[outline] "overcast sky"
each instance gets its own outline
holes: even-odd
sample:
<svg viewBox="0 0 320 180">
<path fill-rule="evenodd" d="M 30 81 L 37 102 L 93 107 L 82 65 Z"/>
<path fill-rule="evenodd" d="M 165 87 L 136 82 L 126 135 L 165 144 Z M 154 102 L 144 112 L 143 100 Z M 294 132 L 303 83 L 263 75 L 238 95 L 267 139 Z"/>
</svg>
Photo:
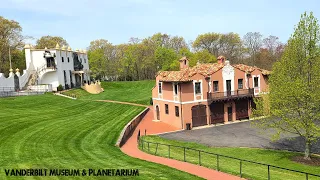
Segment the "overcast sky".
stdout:
<svg viewBox="0 0 320 180">
<path fill-rule="evenodd" d="M 79 48 L 87 48 L 92 40 L 99 39 L 105 39 L 114 44 L 127 43 L 130 37 L 144 38 L 158 32 L 182 36 L 188 41 L 193 40 L 201 33 L 212 32 L 219 32 L 223 33 L 232 32 L 239 33 L 241 37 L 247 32 L 254 31 L 261 32 L 264 36 L 275 35 L 279 37 L 281 41 L 285 42 L 293 32 L 294 26 L 298 23 L 301 14 L 305 11 L 309 12 L 313 11 L 315 16 L 320 20 L 320 3 L 315 0 L 229 0 L 221 0 L 217 1 L 211 0 L 134 0 L 53 0 L 1 0 L 0 5 L 0 16 L 18 21 L 21 25 L 23 29 L 23 34 L 38 38 L 45 35 L 60 36 L 67 40 L 70 45 L 73 49 Z"/>
</svg>

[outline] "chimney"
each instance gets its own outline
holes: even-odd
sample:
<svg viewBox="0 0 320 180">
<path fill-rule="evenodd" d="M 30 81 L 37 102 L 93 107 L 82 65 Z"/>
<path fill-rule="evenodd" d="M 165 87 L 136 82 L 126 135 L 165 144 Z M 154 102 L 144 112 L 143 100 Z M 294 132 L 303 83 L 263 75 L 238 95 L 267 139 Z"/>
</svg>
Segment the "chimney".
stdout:
<svg viewBox="0 0 320 180">
<path fill-rule="evenodd" d="M 220 56 L 217 58 L 217 62 L 220 64 L 225 62 L 225 57 L 224 56 Z"/>
<path fill-rule="evenodd" d="M 189 61 L 187 57 L 185 56 L 183 57 L 179 60 L 180 64 L 180 70 L 184 69 L 189 67 Z"/>
</svg>

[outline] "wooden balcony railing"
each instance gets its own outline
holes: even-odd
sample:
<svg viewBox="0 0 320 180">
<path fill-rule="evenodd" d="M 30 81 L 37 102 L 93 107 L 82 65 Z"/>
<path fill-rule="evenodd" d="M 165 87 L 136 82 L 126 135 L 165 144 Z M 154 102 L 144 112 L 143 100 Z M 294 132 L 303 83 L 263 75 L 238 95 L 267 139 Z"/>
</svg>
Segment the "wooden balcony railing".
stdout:
<svg viewBox="0 0 320 180">
<path fill-rule="evenodd" d="M 248 89 L 242 89 L 234 91 L 217 92 L 209 93 L 209 92 L 207 93 L 208 97 L 208 101 L 220 100 L 232 98 L 245 97 L 250 97 L 254 95 L 254 89 L 252 88 Z"/>
</svg>

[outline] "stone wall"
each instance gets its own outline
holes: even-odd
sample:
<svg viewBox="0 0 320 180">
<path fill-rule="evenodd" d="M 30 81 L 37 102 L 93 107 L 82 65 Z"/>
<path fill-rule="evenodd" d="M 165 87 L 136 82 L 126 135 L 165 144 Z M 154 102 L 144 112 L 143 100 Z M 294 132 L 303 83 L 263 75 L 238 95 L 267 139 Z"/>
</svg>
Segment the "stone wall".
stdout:
<svg viewBox="0 0 320 180">
<path fill-rule="evenodd" d="M 127 140 L 131 137 L 134 131 L 138 125 L 144 117 L 149 110 L 149 108 L 147 108 L 139 114 L 130 121 L 125 127 L 122 131 L 118 140 L 116 144 L 116 146 L 121 147 L 125 144 Z"/>
</svg>

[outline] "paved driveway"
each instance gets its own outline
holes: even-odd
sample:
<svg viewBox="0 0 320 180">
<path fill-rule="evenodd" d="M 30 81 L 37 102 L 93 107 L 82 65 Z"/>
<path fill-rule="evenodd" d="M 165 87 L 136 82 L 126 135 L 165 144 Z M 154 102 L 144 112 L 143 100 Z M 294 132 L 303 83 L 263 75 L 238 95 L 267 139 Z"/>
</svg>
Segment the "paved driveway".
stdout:
<svg viewBox="0 0 320 180">
<path fill-rule="evenodd" d="M 247 121 L 248 122 L 242 122 L 224 125 L 220 126 L 216 126 L 188 131 L 187 130 L 160 135 L 161 137 L 169 139 L 180 140 L 184 141 L 195 142 L 203 144 L 210 146 L 221 147 L 247 147 L 266 148 L 286 150 L 297 151 L 304 152 L 304 140 L 296 135 L 292 134 L 287 134 L 281 137 L 279 141 L 271 142 L 270 138 L 274 131 L 272 130 L 264 131 L 251 125 L 251 122 Z M 320 153 L 320 140 L 312 146 L 312 153 Z"/>
</svg>

